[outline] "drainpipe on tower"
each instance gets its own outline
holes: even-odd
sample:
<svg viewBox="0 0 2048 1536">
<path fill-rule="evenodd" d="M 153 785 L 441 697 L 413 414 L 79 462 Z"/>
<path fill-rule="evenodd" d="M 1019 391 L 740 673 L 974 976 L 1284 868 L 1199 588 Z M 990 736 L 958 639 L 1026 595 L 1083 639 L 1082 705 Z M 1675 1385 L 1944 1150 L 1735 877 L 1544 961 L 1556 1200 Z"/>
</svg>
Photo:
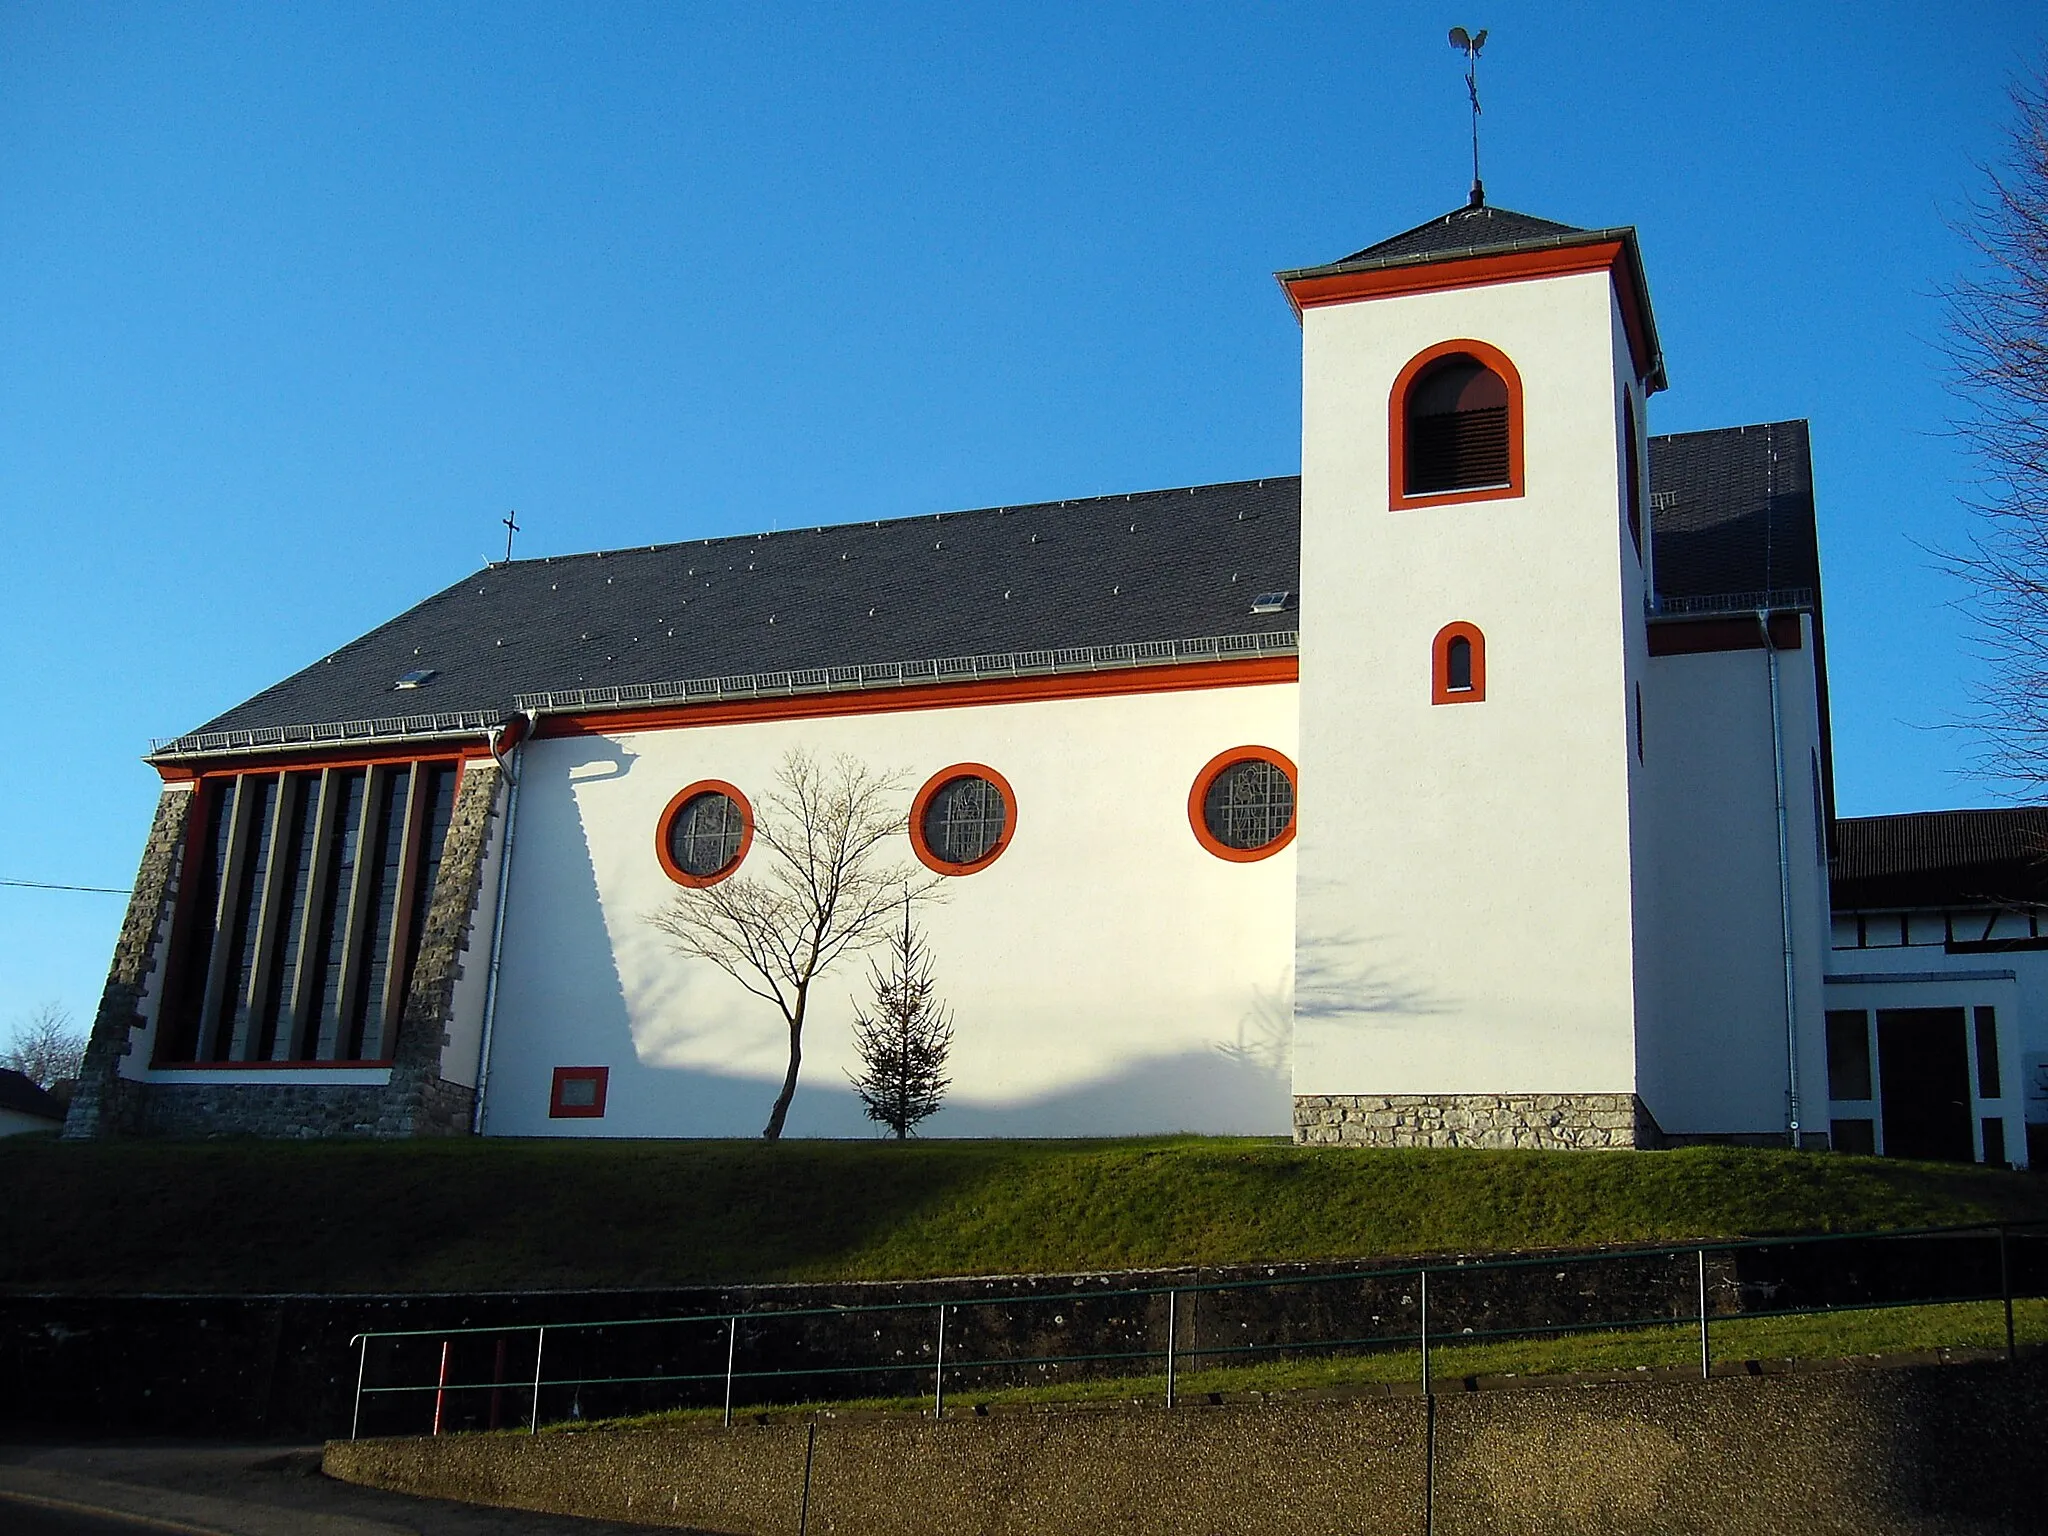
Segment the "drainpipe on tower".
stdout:
<svg viewBox="0 0 2048 1536">
<path fill-rule="evenodd" d="M 1756 610 L 1767 666 L 1773 757 L 1787 1067 L 1787 1130 L 1791 1148 L 1799 1149 L 1801 1141 L 1796 985 L 1788 825 L 1781 716 L 1778 654 L 1770 629 L 1770 610 L 1766 607 Z"/>
</svg>

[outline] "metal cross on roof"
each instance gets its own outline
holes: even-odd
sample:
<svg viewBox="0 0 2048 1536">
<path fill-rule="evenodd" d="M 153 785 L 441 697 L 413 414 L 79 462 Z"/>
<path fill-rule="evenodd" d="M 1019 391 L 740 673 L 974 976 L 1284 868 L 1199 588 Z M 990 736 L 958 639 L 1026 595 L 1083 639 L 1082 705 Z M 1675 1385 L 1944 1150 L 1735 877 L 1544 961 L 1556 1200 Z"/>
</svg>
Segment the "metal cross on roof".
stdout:
<svg viewBox="0 0 2048 1536">
<path fill-rule="evenodd" d="M 1479 164 L 1479 120 L 1481 109 L 1476 86 L 1476 72 L 1477 60 L 1488 36 L 1486 28 L 1471 34 L 1462 26 L 1450 28 L 1449 45 L 1466 55 L 1468 65 L 1466 76 L 1472 116 L 1473 181 L 1469 197 L 1470 206 L 1476 208 L 1484 205 L 1484 193 Z"/>
<path fill-rule="evenodd" d="M 519 526 L 516 522 L 516 510 L 509 512 L 502 521 L 507 530 L 506 562 L 509 563 L 512 559 L 514 535 L 519 531 Z"/>
</svg>

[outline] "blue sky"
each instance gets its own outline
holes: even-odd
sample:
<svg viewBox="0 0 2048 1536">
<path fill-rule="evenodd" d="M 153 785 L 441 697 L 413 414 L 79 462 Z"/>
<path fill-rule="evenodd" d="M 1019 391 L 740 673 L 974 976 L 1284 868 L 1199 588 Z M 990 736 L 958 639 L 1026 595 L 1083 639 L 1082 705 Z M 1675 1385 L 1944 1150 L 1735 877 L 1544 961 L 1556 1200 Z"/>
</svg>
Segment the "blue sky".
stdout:
<svg viewBox="0 0 2048 1536">
<path fill-rule="evenodd" d="M 1674 7 L 1496 4 L 1487 13 L 1404 6 L 1178 5 L 57 5 L 18 0 L 0 8 L 0 701 L 0 878 L 126 886 L 157 794 L 141 755 L 502 553 L 501 516 L 519 509 L 522 555 L 1294 472 L 1299 466 L 1298 332 L 1270 273 L 1336 257 L 1460 203 L 1469 177 L 1464 91 L 1447 24 L 1484 25 L 1485 174 L 1493 202 L 1571 223 L 1638 226 L 1674 387 L 1652 405 L 1655 432 L 1802 416 L 1814 423 L 1841 809 L 1850 814 L 1996 802 L 2000 786 L 1967 776 L 1968 625 L 1924 548 L 1962 539 L 1971 465 L 1947 433 L 1935 293 L 1967 260 L 1949 226 L 1999 142 L 2008 80 L 2041 58 L 2048 27 L 2034 6 Z M 117 897 L 0 888 L 0 1027 L 48 1000 L 90 1019 L 122 909 Z"/>
</svg>

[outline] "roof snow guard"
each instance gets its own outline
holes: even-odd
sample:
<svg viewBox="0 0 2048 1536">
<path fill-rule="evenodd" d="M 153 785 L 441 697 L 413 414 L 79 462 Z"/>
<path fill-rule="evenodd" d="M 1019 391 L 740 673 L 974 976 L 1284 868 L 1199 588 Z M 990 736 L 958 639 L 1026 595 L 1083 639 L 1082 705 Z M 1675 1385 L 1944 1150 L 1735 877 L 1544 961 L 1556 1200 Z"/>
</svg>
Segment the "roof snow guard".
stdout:
<svg viewBox="0 0 2048 1536">
<path fill-rule="evenodd" d="M 1669 387 L 1634 227 L 1585 229 L 1483 204 L 1461 207 L 1332 263 L 1276 273 L 1298 316 L 1306 308 L 1351 300 L 1610 269 L 1618 291 L 1636 368 L 1651 394 Z"/>
<path fill-rule="evenodd" d="M 1269 632 L 750 674 L 670 682 L 517 694 L 516 706 L 531 713 L 578 712 L 797 696 L 952 682 L 1109 671 L 1133 668 L 1296 655 L 1298 631 Z M 453 715 L 400 717 L 366 721 L 197 733 L 154 742 L 150 762 L 314 746 L 474 737 L 497 724 L 497 717 L 484 711 Z"/>
</svg>

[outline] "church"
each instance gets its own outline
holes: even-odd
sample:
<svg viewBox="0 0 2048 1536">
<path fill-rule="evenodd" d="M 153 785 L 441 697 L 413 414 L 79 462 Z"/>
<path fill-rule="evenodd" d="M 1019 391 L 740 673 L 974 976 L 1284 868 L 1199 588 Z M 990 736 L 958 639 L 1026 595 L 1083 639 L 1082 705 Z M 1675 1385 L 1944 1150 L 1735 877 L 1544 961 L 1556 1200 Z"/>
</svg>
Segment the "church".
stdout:
<svg viewBox="0 0 2048 1536">
<path fill-rule="evenodd" d="M 890 849 L 936 887 L 917 917 L 956 1026 L 935 1136 L 1289 1135 L 1304 1144 L 1641 1148 L 1717 1142 L 2024 1164 L 2048 1131 L 2048 985 L 2036 874 L 2048 818 L 2025 810 L 1836 820 L 1819 554 L 1805 422 L 1650 436 L 1666 368 L 1634 230 L 1576 228 L 1485 204 L 1470 204 L 1337 261 L 1278 274 L 1303 342 L 1300 475 L 492 564 L 148 756 L 164 782 L 65 1135 L 755 1136 L 786 1069 L 782 1015 L 656 926 L 674 896 L 744 875 L 791 753 L 884 776 L 902 791 Z M 818 978 L 788 1135 L 871 1135 L 849 1078 L 868 965 L 854 955 Z"/>
</svg>

